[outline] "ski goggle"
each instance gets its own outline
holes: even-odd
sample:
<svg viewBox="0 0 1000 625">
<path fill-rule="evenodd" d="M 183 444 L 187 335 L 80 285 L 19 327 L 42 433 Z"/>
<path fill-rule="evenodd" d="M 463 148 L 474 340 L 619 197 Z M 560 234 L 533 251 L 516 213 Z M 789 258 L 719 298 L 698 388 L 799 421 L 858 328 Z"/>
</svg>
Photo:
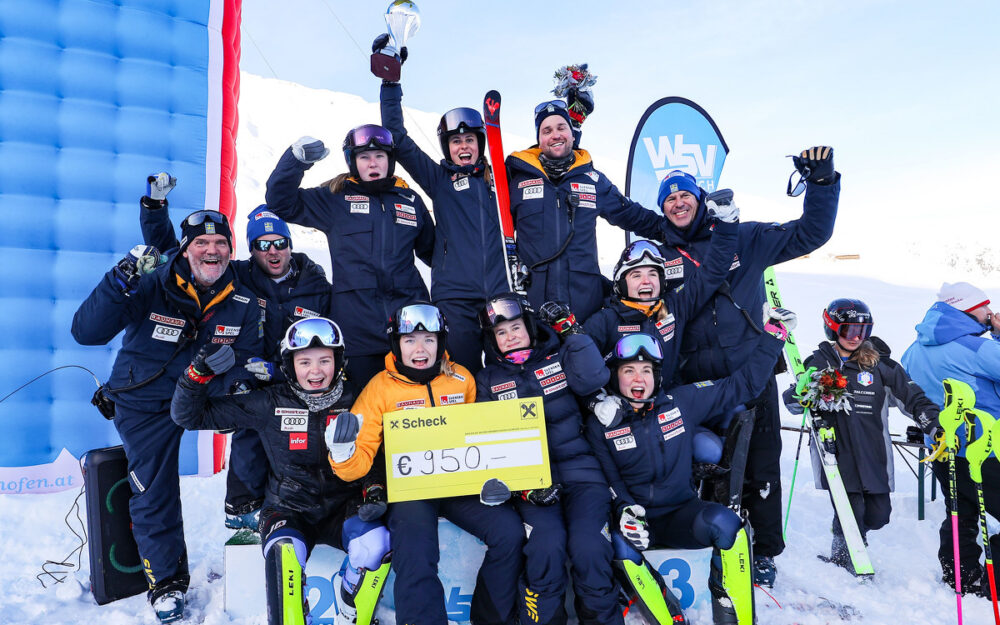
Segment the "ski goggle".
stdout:
<svg viewBox="0 0 1000 625">
<path fill-rule="evenodd" d="M 481 115 L 476 110 L 465 107 L 450 110 L 445 113 L 439 126 L 439 132 L 442 134 L 455 132 L 482 131 L 484 127 Z"/>
<path fill-rule="evenodd" d="M 393 147 L 393 138 L 391 132 L 384 127 L 372 124 L 368 124 L 352 129 L 348 134 L 344 142 L 344 148 L 356 151 L 364 148 L 391 151 Z"/>
<path fill-rule="evenodd" d="M 438 332 L 447 330 L 443 317 L 438 308 L 428 304 L 416 304 L 402 307 L 397 314 L 393 329 L 399 336 L 417 331 Z"/>
<path fill-rule="evenodd" d="M 293 323 L 287 330 L 283 341 L 288 350 L 297 350 L 320 346 L 335 348 L 340 348 L 344 347 L 343 337 L 339 327 L 331 320 L 321 317 L 311 317 Z"/>
<path fill-rule="evenodd" d="M 656 245 L 647 240 L 639 240 L 632 243 L 624 250 L 621 262 L 623 268 L 629 268 L 639 264 L 644 260 L 662 267 L 665 262 Z"/>
<path fill-rule="evenodd" d="M 281 251 L 289 247 L 291 241 L 287 238 L 283 237 L 272 241 L 260 239 L 256 239 L 252 244 L 253 249 L 262 252 L 268 252 L 271 248 L 273 246 L 275 250 Z"/>
<path fill-rule="evenodd" d="M 650 335 L 642 333 L 636 333 L 624 336 L 616 343 L 614 354 L 616 360 L 623 361 L 641 360 L 654 361 L 662 361 L 663 357 L 662 349 L 659 341 Z"/>
<path fill-rule="evenodd" d="M 567 109 L 567 106 L 565 102 L 561 100 L 553 100 L 551 101 L 543 102 L 537 105 L 534 110 L 535 116 L 547 109 L 551 112 L 555 112 L 555 109 Z"/>
<path fill-rule="evenodd" d="M 495 326 L 500 322 L 513 320 L 524 316 L 525 312 L 525 308 L 517 299 L 509 297 L 490 300 L 486 305 L 484 311 L 486 317 L 489 321 L 490 326 Z"/>
<path fill-rule="evenodd" d="M 860 338 L 863 340 L 870 337 L 873 330 L 873 322 L 861 323 L 838 323 L 832 319 L 826 311 L 824 311 L 824 320 L 827 326 L 840 337 L 849 340 Z"/>
<path fill-rule="evenodd" d="M 225 215 L 218 211 L 205 209 L 197 211 L 189 215 L 185 219 L 185 223 L 190 226 L 197 226 L 202 224 L 206 221 L 210 221 L 217 224 L 228 224 L 228 221 Z"/>
</svg>

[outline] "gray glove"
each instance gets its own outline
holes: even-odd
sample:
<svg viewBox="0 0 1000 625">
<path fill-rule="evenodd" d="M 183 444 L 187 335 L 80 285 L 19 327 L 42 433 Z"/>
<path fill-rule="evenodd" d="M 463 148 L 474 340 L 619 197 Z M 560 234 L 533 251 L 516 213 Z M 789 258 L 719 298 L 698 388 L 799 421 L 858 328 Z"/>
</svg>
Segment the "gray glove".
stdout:
<svg viewBox="0 0 1000 625">
<path fill-rule="evenodd" d="M 620 519 L 620 530 L 624 536 L 637 550 L 642 551 L 646 550 L 649 546 L 649 533 L 646 527 L 646 512 L 644 508 L 636 503 L 625 507 L 622 511 Z"/>
<path fill-rule="evenodd" d="M 727 223 L 735 223 L 739 221 L 740 211 L 733 201 L 733 192 L 728 189 L 722 189 L 709 194 L 706 199 L 706 207 L 710 216 L 719 221 Z"/>
<path fill-rule="evenodd" d="M 330 453 L 330 458 L 335 462 L 344 462 L 352 456 L 356 448 L 355 442 L 359 434 L 363 421 L 362 415 L 355 415 L 349 412 L 340 414 L 335 421 L 328 425 L 325 434 L 325 441 Z"/>
<path fill-rule="evenodd" d="M 592 403 L 590 408 L 600 423 L 605 427 L 615 427 L 621 422 L 628 410 L 628 406 L 623 398 L 615 395 L 608 395 L 602 392 Z"/>
<path fill-rule="evenodd" d="M 322 141 L 308 136 L 303 136 L 291 146 L 292 152 L 296 159 L 305 164 L 311 164 L 323 159 L 329 154 L 329 150 Z"/>
<path fill-rule="evenodd" d="M 187 370 L 188 377 L 196 382 L 204 384 L 216 375 L 224 373 L 235 365 L 235 353 L 230 345 L 213 346 L 212 344 L 205 344 L 199 351 L 193 359 Z"/>
<path fill-rule="evenodd" d="M 166 197 L 169 193 L 177 184 L 177 179 L 166 172 L 162 172 L 147 176 L 146 195 L 153 200 L 162 202 L 166 200 Z"/>
</svg>

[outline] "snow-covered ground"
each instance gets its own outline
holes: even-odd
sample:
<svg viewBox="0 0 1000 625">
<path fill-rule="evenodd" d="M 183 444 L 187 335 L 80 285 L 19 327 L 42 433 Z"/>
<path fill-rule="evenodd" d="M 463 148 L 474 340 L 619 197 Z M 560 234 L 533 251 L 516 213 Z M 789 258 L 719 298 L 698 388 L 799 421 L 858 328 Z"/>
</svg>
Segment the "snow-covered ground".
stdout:
<svg viewBox="0 0 1000 625">
<path fill-rule="evenodd" d="M 955 622 L 954 593 L 942 584 L 936 558 L 938 526 L 945 514 L 941 497 L 927 504 L 927 521 L 917 521 L 916 480 L 897 455 L 893 519 L 888 527 L 870 534 L 870 551 L 877 574 L 873 582 L 863 585 L 842 570 L 818 561 L 816 554 L 829 552 L 831 508 L 826 494 L 813 488 L 808 455 L 803 451 L 784 554 L 776 560 L 780 571 L 773 595 L 786 609 L 780 609 L 758 591 L 761 625 L 798 623 L 816 625 L 838 620 L 829 612 L 795 611 L 792 604 L 814 605 L 818 597 L 854 606 L 860 614 L 852 622 L 873 623 Z M 931 302 L 941 281 L 973 280 L 989 291 L 998 283 L 989 273 L 989 249 L 942 245 L 949 257 L 935 256 L 916 243 L 929 226 L 917 216 L 893 221 L 884 215 L 869 229 L 849 229 L 864 219 L 855 206 L 843 202 L 834 241 L 807 258 L 784 264 L 778 273 L 786 305 L 800 314 L 800 329 L 795 333 L 804 355 L 823 337 L 819 311 L 834 297 L 860 297 L 874 309 L 876 332 L 900 355 L 914 338 L 913 328 Z M 89 592 L 89 565 L 84 551 L 81 571 L 71 573 L 66 583 L 44 588 L 35 578 L 45 560 L 60 560 L 78 543 L 62 521 L 77 494 L 76 490 L 50 495 L 0 495 L 0 589 L 0 624 L 59 623 L 121 625 L 156 621 L 142 596 L 98 607 Z M 339 150 L 340 140 L 350 127 L 378 119 L 378 106 L 353 95 L 306 89 L 301 86 L 246 74 L 242 75 L 238 197 L 241 216 L 263 201 L 264 182 L 282 150 L 305 133 L 326 140 L 332 155 L 307 173 L 304 185 L 317 185 L 345 169 Z M 181 479 L 192 579 L 187 622 L 259 624 L 264 619 L 231 620 L 223 610 L 222 545 L 231 533 L 223 527 L 224 475 Z M 801 203 L 785 198 L 742 198 L 737 190 L 737 203 L 744 207 L 743 219 L 782 220 L 796 217 Z M 412 135 L 428 153 L 438 154 L 435 127 L 440 114 L 407 111 Z M 295 231 L 296 249 L 310 253 L 329 270 L 329 258 L 322 235 Z M 623 243 L 622 233 L 609 227 L 601 231 L 601 264 L 609 270 Z M 966 623 L 990 623 L 992 609 L 987 600 L 967 596 L 963 602 Z M 786 499 L 798 434 L 785 432 L 782 464 Z M 620 184 L 623 167 L 595 156 L 595 162 Z M 690 611 L 690 622 L 700 625 L 712 623 L 707 609 Z M 528 138 L 506 135 L 508 150 L 528 145 Z M 895 412 L 891 430 L 896 435 L 905 431 L 906 419 Z M 833 254 L 860 253 L 860 260 L 834 260 Z M 939 229 L 946 242 L 956 233 Z M 798 425 L 798 419 L 787 415 L 787 425 Z"/>
</svg>

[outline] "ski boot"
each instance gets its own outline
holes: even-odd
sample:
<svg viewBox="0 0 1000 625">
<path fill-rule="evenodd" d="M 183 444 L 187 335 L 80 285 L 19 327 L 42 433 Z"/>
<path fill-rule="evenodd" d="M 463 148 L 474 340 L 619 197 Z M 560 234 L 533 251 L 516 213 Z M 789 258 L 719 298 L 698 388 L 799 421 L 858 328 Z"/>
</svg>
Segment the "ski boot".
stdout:
<svg viewBox="0 0 1000 625">
<path fill-rule="evenodd" d="M 381 597 L 384 584 L 390 570 L 391 552 L 383 557 L 381 565 L 376 569 L 371 570 L 360 568 L 360 578 L 355 589 L 351 591 L 346 585 L 342 584 L 340 590 L 340 599 L 335 625 L 378 625 L 378 620 L 375 616 L 377 605 Z M 344 566 L 348 565 L 345 559 Z"/>
<path fill-rule="evenodd" d="M 174 580 L 155 584 L 149 591 L 149 601 L 157 617 L 161 623 L 171 623 L 179 620 L 184 617 L 186 583 Z"/>
<path fill-rule="evenodd" d="M 263 501 L 262 499 L 248 502 L 238 506 L 234 506 L 227 502 L 225 506 L 226 515 L 225 526 L 230 529 L 240 530 L 241 529 L 248 529 L 255 533 L 259 531 L 260 514 Z"/>
<path fill-rule="evenodd" d="M 776 576 L 777 569 L 773 558 L 769 556 L 754 556 L 753 563 L 753 581 L 755 585 L 773 588 Z"/>
</svg>

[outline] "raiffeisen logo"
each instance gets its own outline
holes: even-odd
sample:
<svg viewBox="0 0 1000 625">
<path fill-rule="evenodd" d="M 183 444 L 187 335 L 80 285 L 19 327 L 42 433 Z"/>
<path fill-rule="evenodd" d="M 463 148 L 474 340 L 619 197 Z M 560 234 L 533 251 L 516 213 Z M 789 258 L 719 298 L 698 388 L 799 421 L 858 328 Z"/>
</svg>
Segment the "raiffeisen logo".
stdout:
<svg viewBox="0 0 1000 625">
<path fill-rule="evenodd" d="M 669 136 L 658 136 L 654 145 L 654 137 L 642 137 L 642 141 L 658 179 L 662 179 L 671 170 L 681 170 L 695 176 L 698 180 L 698 184 L 710 192 L 714 190 L 714 176 L 716 159 L 718 152 L 719 146 L 711 143 L 703 148 L 697 143 L 684 144 L 684 134 L 676 134 L 673 138 L 673 146 Z"/>
</svg>

